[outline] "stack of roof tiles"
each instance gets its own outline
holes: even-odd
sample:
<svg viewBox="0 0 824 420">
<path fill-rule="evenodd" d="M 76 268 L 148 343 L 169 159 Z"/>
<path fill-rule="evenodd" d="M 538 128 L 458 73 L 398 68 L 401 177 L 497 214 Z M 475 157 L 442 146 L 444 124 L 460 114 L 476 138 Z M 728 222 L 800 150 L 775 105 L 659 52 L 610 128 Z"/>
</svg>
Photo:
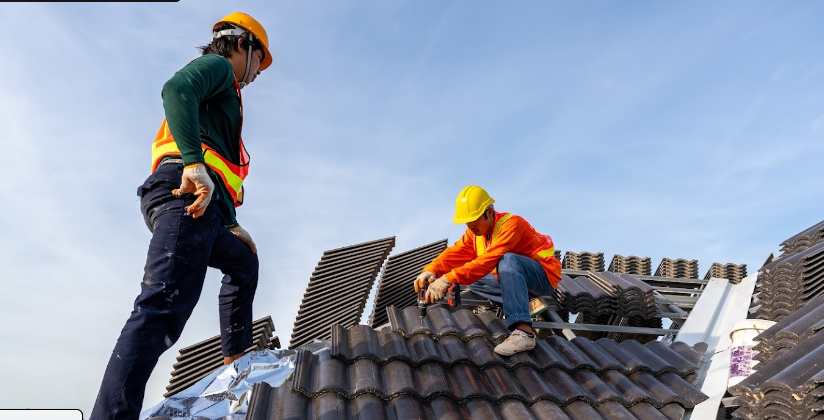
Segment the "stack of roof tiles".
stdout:
<svg viewBox="0 0 824 420">
<path fill-rule="evenodd" d="M 562 261 L 562 269 L 593 271 L 604 271 L 605 264 L 604 263 L 604 253 L 597 253 L 583 252 L 579 254 L 572 252 L 566 252 Z"/>
<path fill-rule="evenodd" d="M 654 275 L 657 276 L 675 278 L 698 278 L 698 260 L 677 259 L 673 260 L 668 258 L 663 258 Z"/>
<path fill-rule="evenodd" d="M 387 260 L 382 271 L 375 296 L 373 309 L 368 322 L 369 326 L 380 326 L 388 322 L 385 309 L 389 306 L 405 307 L 416 305 L 416 295 L 412 291 L 415 278 L 420 274 L 424 266 L 433 260 L 447 247 L 447 238 L 443 240 L 391 256 Z"/>
<path fill-rule="evenodd" d="M 743 278 L 747 276 L 747 269 L 746 264 L 737 265 L 732 263 L 728 263 L 725 265 L 715 262 L 710 267 L 703 279 L 708 280 L 711 278 L 718 278 L 727 279 L 734 284 L 738 284 Z"/>
<path fill-rule="evenodd" d="M 695 370 L 706 348 L 677 342 L 669 346 L 655 340 L 645 345 L 632 341 L 617 343 L 608 339 L 593 341 L 579 337 L 570 341 L 556 335 L 540 341 L 534 350 L 504 358 L 493 352 L 494 345 L 504 339 L 507 331 L 502 321 L 488 311 L 477 315 L 467 308 L 452 312 L 439 305 L 433 305 L 422 326 L 415 306 L 404 309 L 389 308 L 390 326 L 377 329 L 362 325 L 346 328 L 336 325 L 331 335 L 331 349 L 319 352 L 299 351 L 292 379 L 277 387 L 261 382 L 254 385 L 246 420 L 313 419 L 552 419 L 681 419 L 685 411 L 708 398 L 696 388 Z"/>
<path fill-rule="evenodd" d="M 331 250 L 324 252 L 310 279 L 296 318 L 289 344 L 290 349 L 311 343 L 316 339 L 324 340 L 329 339 L 330 327 L 335 324 L 351 326 L 359 323 L 369 294 L 380 269 L 395 244 L 395 237 L 381 239 Z"/>
<path fill-rule="evenodd" d="M 824 241 L 824 220 L 818 223 L 786 240 L 780 244 L 781 246 L 782 256 L 793 254 L 804 250 L 820 242 Z"/>
<path fill-rule="evenodd" d="M 758 369 L 790 350 L 813 335 L 824 327 L 824 294 L 809 302 L 803 307 L 790 314 L 753 339 L 757 343 L 752 349 L 759 352 L 752 358 L 760 363 L 753 368 Z"/>
<path fill-rule="evenodd" d="M 822 384 L 824 380 L 824 331 L 813 328 L 815 332 L 803 339 L 796 345 L 763 364 L 759 363 L 755 372 L 734 386 L 730 387 L 730 392 L 735 396 L 740 408 L 733 412 L 734 416 L 747 420 L 764 419 L 780 419 L 784 420 L 811 419 L 819 420 L 824 417 L 824 394 Z M 803 330 L 807 325 L 799 319 L 804 325 L 799 326 L 789 323 L 780 328 L 778 323 L 774 325 L 776 336 L 782 332 L 788 332 L 788 329 Z M 789 335 L 796 334 L 790 331 Z"/>
<path fill-rule="evenodd" d="M 221 350 L 221 340 L 219 335 L 181 349 L 174 365 L 169 384 L 166 388 L 167 392 L 163 396 L 167 398 L 185 389 L 204 378 L 219 368 L 223 366 L 223 356 Z M 279 338 L 273 335 L 275 328 L 270 315 L 253 322 L 253 344 L 245 352 L 251 351 L 280 348 Z"/>
<path fill-rule="evenodd" d="M 651 259 L 648 257 L 642 257 L 632 256 L 626 257 L 616 254 L 613 258 L 607 271 L 618 273 L 622 273 L 638 275 L 651 275 Z"/>
<path fill-rule="evenodd" d="M 610 314 L 648 319 L 660 315 L 655 299 L 655 289 L 649 285 L 630 274 L 619 274 L 608 272 L 593 272 L 588 276 L 571 277 L 562 273 L 562 279 L 557 288 L 558 301 L 562 308 L 573 313 Z"/>
<path fill-rule="evenodd" d="M 778 321 L 789 314 L 802 307 L 809 301 L 816 298 L 824 293 L 824 242 L 820 242 L 800 252 L 774 260 L 760 269 L 756 284 L 756 291 L 753 295 L 751 308 L 757 318 Z"/>
</svg>

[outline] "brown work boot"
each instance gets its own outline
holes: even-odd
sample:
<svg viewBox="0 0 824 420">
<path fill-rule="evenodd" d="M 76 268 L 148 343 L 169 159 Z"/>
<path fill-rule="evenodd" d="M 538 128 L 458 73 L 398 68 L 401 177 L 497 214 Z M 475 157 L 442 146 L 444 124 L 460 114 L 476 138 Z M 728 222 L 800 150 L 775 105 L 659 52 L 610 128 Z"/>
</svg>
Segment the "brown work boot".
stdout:
<svg viewBox="0 0 824 420">
<path fill-rule="evenodd" d="M 224 365 L 228 365 L 233 363 L 236 360 L 240 358 L 247 353 L 243 352 L 231 356 L 225 357 L 224 358 Z"/>
<path fill-rule="evenodd" d="M 495 353 L 504 356 L 510 356 L 519 352 L 531 350 L 536 346 L 536 340 L 534 336 L 530 337 L 527 333 L 519 329 L 516 329 L 510 333 L 506 340 L 494 348 Z"/>
</svg>

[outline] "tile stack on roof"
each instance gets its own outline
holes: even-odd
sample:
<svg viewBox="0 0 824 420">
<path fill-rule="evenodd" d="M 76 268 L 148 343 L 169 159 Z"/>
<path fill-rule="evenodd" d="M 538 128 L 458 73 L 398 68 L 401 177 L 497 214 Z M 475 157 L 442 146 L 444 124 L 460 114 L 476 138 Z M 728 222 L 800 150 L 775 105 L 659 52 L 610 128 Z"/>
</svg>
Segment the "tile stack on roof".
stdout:
<svg viewBox="0 0 824 420">
<path fill-rule="evenodd" d="M 740 408 L 733 412 L 734 416 L 747 420 L 764 419 L 820 419 L 824 416 L 821 412 L 824 407 L 824 394 L 822 384 L 824 380 L 824 367 L 821 362 L 824 358 L 824 331 L 819 330 L 795 346 L 767 363 L 761 366 L 752 374 L 730 388 L 730 392 L 737 397 Z"/>
<path fill-rule="evenodd" d="M 708 280 L 711 278 L 717 278 L 728 279 L 731 283 L 736 284 L 740 283 L 741 279 L 747 276 L 747 269 L 746 264 L 737 265 L 732 263 L 728 263 L 725 265 L 715 262 L 713 262 L 703 279 Z"/>
<path fill-rule="evenodd" d="M 784 318 L 754 338 L 757 343 L 752 349 L 759 352 L 752 358 L 760 363 L 753 368 L 758 369 L 799 344 L 820 330 L 824 328 L 824 294 L 809 302 L 804 306 Z"/>
<path fill-rule="evenodd" d="M 223 366 L 223 356 L 221 350 L 221 337 L 217 335 L 208 339 L 181 349 L 174 365 L 170 380 L 163 397 L 167 398 L 183 390 L 212 373 L 217 369 Z M 244 351 L 251 351 L 280 348 L 279 338 L 273 335 L 275 328 L 270 315 L 253 322 L 253 345 Z"/>
<path fill-rule="evenodd" d="M 654 275 L 657 276 L 675 278 L 698 278 L 698 260 L 677 259 L 673 260 L 668 258 L 663 258 Z"/>
<path fill-rule="evenodd" d="M 779 258 L 802 251 L 820 242 L 824 241 L 824 220 L 814 225 L 786 240 L 781 243 L 781 248 L 782 254 Z"/>
<path fill-rule="evenodd" d="M 369 294 L 379 271 L 395 243 L 395 236 L 382 239 L 353 245 L 324 252 L 310 279 L 297 315 L 289 345 L 290 349 L 313 342 L 316 339 L 329 339 L 330 327 L 335 324 L 347 326 L 355 325 L 359 323 Z"/>
<path fill-rule="evenodd" d="M 778 321 L 803 306 L 809 301 L 824 294 L 824 242 L 820 242 L 804 250 L 786 257 L 774 260 L 759 270 L 755 293 L 752 298 L 751 309 L 755 314 L 757 318 Z"/>
<path fill-rule="evenodd" d="M 632 275 L 603 272 L 593 272 L 588 276 L 578 276 L 574 278 L 563 274 L 557 289 L 558 301 L 562 308 L 574 313 L 612 314 L 630 317 L 639 317 L 647 319 L 660 315 L 655 300 L 655 289 Z"/>
<path fill-rule="evenodd" d="M 579 254 L 572 252 L 566 252 L 562 261 L 562 268 L 565 269 L 591 271 L 604 271 L 605 266 L 603 253 L 597 253 L 583 252 Z"/>
<path fill-rule="evenodd" d="M 631 341 L 617 343 L 608 339 L 593 341 L 580 337 L 569 341 L 556 335 L 540 341 L 534 350 L 504 358 L 493 352 L 494 345 L 502 336 L 503 323 L 499 318 L 478 316 L 466 308 L 452 312 L 436 304 L 428 313 L 430 333 L 408 333 L 421 326 L 416 307 L 409 307 L 401 311 L 390 307 L 390 326 L 375 330 L 368 326 L 334 327 L 330 349 L 315 353 L 300 351 L 292 379 L 275 388 L 263 382 L 254 385 L 246 420 L 317 419 L 487 419 L 520 418 L 547 419 L 681 419 L 686 410 L 709 398 L 695 388 L 695 370 L 705 350 L 677 342 L 669 346 L 657 341 L 645 345 Z"/>
<path fill-rule="evenodd" d="M 623 273 L 639 275 L 651 275 L 651 259 L 648 257 L 642 257 L 632 256 L 626 257 L 616 254 L 613 258 L 607 271 L 618 273 Z"/>
<path fill-rule="evenodd" d="M 415 305 L 417 296 L 413 293 L 413 286 L 415 278 L 420 274 L 424 266 L 434 260 L 447 246 L 447 238 L 405 252 L 390 256 L 383 268 L 377 288 L 372 312 L 369 317 L 368 326 L 380 326 L 388 322 L 385 309 L 390 306 L 405 307 Z"/>
</svg>

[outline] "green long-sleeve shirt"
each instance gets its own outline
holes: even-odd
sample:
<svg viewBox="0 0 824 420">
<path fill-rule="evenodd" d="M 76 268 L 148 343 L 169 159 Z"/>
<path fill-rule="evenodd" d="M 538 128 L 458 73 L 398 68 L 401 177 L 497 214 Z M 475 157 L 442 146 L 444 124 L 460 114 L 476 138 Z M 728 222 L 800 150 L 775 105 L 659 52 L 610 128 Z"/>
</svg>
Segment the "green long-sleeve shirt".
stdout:
<svg viewBox="0 0 824 420">
<path fill-rule="evenodd" d="M 204 163 L 201 142 L 212 148 L 222 156 L 236 164 L 240 164 L 240 136 L 242 125 L 241 104 L 235 84 L 235 79 L 231 64 L 224 56 L 209 54 L 197 58 L 178 71 L 164 84 L 161 95 L 168 125 L 185 165 L 197 162 Z M 229 226 L 237 224 L 234 204 L 227 188 L 219 177 L 213 171 L 208 170 L 216 186 L 221 189 L 221 195 L 229 208 L 230 216 Z"/>
</svg>

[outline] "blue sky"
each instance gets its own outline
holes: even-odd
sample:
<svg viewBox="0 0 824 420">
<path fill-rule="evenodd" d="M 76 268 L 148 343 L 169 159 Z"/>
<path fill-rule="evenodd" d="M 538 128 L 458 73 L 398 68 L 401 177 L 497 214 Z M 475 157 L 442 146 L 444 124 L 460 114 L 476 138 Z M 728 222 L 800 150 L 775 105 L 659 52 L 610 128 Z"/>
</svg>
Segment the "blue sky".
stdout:
<svg viewBox="0 0 824 420">
<path fill-rule="evenodd" d="M 663 257 L 697 259 L 702 278 L 712 262 L 745 264 L 753 274 L 782 241 L 824 219 L 819 157 L 824 149 L 824 58 L 821 48 L 823 3 L 814 1 L 621 1 L 371 1 L 183 1 L 176 3 L 1 3 L 0 16 L 6 39 L 0 46 L 0 140 L 5 151 L 0 156 L 0 196 L 4 204 L 0 261 L 5 273 L 0 298 L 0 370 L 4 379 L 0 408 L 80 408 L 88 418 L 109 356 L 139 290 L 149 237 L 135 192 L 150 170 L 150 145 L 162 119 L 161 86 L 209 41 L 211 24 L 231 11 L 249 12 L 267 28 L 275 63 L 244 91 L 244 139 L 252 159 L 245 200 L 237 217 L 257 243 L 261 264 L 254 318 L 270 315 L 285 346 L 312 271 L 325 250 L 395 235 L 397 253 L 445 238 L 454 243 L 464 230 L 451 222 L 455 196 L 465 185 L 480 184 L 496 199 L 497 210 L 521 214 L 565 252 L 603 252 L 608 262 L 614 254 L 651 257 L 654 271 Z M 218 334 L 217 302 L 220 274 L 210 269 L 198 305 L 178 342 L 162 356 L 147 386 L 145 408 L 161 401 L 178 349 Z"/>
</svg>

